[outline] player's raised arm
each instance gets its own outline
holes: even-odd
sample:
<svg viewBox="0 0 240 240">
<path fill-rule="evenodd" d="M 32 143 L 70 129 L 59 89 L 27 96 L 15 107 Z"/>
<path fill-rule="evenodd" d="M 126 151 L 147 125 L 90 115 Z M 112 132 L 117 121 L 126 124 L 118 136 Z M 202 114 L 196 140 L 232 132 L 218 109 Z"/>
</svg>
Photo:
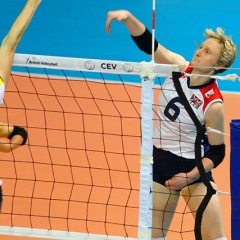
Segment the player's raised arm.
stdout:
<svg viewBox="0 0 240 240">
<path fill-rule="evenodd" d="M 28 0 L 22 11 L 13 24 L 11 28 L 5 38 L 3 39 L 0 50 L 0 76 L 3 80 L 6 88 L 8 83 L 10 71 L 12 64 L 13 59 L 16 48 L 31 20 L 35 12 L 41 1 L 42 0 Z"/>
<path fill-rule="evenodd" d="M 152 53 L 152 36 L 151 32 L 147 29 L 143 23 L 141 22 L 134 16 L 128 11 L 124 10 L 118 10 L 116 11 L 112 11 L 108 12 L 105 27 L 106 25 L 106 30 L 109 34 L 111 31 L 110 25 L 113 20 L 115 20 L 120 22 L 124 22 L 130 33 L 134 41 L 139 48 L 141 50 L 148 54 L 150 57 Z M 158 63 L 167 64 L 176 64 L 180 66 L 180 70 L 185 67 L 186 63 L 186 61 L 183 57 L 178 54 L 172 52 L 167 49 L 157 42 L 156 38 L 155 41 L 155 53 L 154 58 Z"/>
</svg>

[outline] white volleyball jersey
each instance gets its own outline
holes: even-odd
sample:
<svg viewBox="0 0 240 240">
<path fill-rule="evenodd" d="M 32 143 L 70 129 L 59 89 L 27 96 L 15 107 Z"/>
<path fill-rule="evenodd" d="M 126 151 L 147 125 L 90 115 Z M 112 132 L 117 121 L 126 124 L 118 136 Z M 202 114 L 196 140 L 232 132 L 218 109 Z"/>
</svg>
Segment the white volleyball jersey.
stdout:
<svg viewBox="0 0 240 240">
<path fill-rule="evenodd" d="M 5 86 L 4 82 L 0 76 L 0 104 L 4 103 L 3 102 L 5 90 Z"/>
<path fill-rule="evenodd" d="M 157 121 L 154 132 L 154 143 L 155 147 L 171 152 L 179 156 L 190 159 L 195 159 L 195 151 L 194 142 L 195 144 L 197 130 L 192 120 L 182 104 L 174 85 L 172 78 L 167 78 L 161 88 L 158 100 L 158 104 Z M 181 78 L 179 78 L 180 83 L 188 101 L 192 108 L 192 109 L 203 126 L 205 124 L 204 117 L 211 104 L 218 101 L 223 103 L 223 99 L 215 79 L 212 79 L 207 83 L 201 86 L 190 86 L 190 80 L 188 77 L 184 77 L 184 73 L 190 73 L 193 69 L 188 62 L 188 66 L 184 70 Z M 204 148 L 202 145 L 202 157 L 204 153 Z"/>
</svg>

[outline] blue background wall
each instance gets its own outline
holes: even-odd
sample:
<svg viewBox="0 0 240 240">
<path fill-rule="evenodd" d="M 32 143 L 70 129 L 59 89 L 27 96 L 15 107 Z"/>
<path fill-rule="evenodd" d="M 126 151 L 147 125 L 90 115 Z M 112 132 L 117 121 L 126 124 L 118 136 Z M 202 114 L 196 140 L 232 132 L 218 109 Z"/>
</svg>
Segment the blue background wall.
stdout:
<svg viewBox="0 0 240 240">
<path fill-rule="evenodd" d="M 134 61 L 149 61 L 150 59 L 143 52 L 139 51 L 132 41 L 126 28 L 123 23 L 114 22 L 111 24 L 112 34 L 107 34 L 105 30 L 105 22 L 108 10 L 126 9 L 130 11 L 138 18 L 151 30 L 151 18 L 152 0 L 94 0 L 90 1 L 84 0 L 43 0 L 17 49 L 17 53 L 35 54 L 46 55 L 115 60 Z M 225 29 L 226 35 L 231 35 L 235 43 L 240 45 L 239 18 L 239 14 L 240 4 L 239 0 L 193 0 L 156 0 L 156 37 L 160 43 L 171 50 L 183 55 L 186 59 L 190 60 L 196 48 L 195 42 L 200 43 L 204 40 L 203 33 L 206 28 L 210 28 L 215 29 L 219 26 Z M 1 18 L 0 23 L 0 38 L 2 39 L 7 33 L 13 22 L 26 2 L 25 0 L 8 0 L 1 1 L 0 14 Z M 219 85 L 222 90 L 240 92 L 240 83 L 227 81 L 223 82 L 219 80 Z M 240 59 L 238 56 L 232 68 L 238 68 L 240 65 Z M 238 70 L 229 70 L 224 74 L 233 73 L 240 75 Z"/>
</svg>

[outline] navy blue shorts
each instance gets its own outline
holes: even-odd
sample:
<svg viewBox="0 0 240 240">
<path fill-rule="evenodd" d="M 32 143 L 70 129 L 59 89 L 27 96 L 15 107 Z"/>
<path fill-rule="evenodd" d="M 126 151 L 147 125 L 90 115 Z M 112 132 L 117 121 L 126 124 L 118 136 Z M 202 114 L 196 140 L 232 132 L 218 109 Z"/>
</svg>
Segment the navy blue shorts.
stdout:
<svg viewBox="0 0 240 240">
<path fill-rule="evenodd" d="M 169 180 L 170 179 L 175 175 L 182 172 L 183 173 L 187 173 L 191 171 L 192 169 L 196 167 L 196 165 L 194 159 L 188 159 L 181 157 L 178 156 L 168 151 L 163 150 L 159 149 L 154 146 L 153 149 L 153 181 L 165 186 L 165 181 Z M 208 180 L 214 182 L 214 180 L 212 176 L 212 172 L 211 171 L 207 173 L 206 172 Z M 196 184 L 194 183 L 202 182 L 201 177 L 200 178 L 188 185 Z"/>
</svg>

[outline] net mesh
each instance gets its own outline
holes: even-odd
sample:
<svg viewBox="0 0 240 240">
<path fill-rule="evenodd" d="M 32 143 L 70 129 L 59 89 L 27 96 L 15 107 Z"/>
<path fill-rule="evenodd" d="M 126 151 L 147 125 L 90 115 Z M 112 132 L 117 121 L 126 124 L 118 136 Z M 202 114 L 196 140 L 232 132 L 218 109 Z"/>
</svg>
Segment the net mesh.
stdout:
<svg viewBox="0 0 240 240">
<path fill-rule="evenodd" d="M 132 237 L 136 236 L 137 230 L 139 186 L 140 120 L 139 110 L 140 102 L 140 87 L 136 85 L 126 84 L 119 78 L 119 82 L 107 82 L 103 75 L 99 76 L 103 79 L 96 81 L 87 80 L 82 72 L 82 79 L 76 80 L 50 77 L 48 74 L 43 77 L 36 76 L 27 69 L 29 75 L 12 74 L 10 83 L 7 90 L 4 104 L 1 108 L 2 121 L 25 127 L 30 135 L 26 145 L 9 154 L 2 154 L 0 175 L 4 183 L 4 199 L 1 220 L 1 225 L 29 228 L 46 229 L 107 235 Z"/>
<path fill-rule="evenodd" d="M 0 107 L 1 121 L 25 127 L 30 135 L 26 145 L 8 154 L 2 153 L 0 161 L 0 175 L 3 182 L 4 201 L 0 222 L 1 226 L 8 226 L 21 229 L 43 229 L 47 230 L 46 236 L 51 230 L 72 233 L 83 233 L 82 238 L 86 239 L 89 234 L 97 234 L 92 238 L 103 239 L 107 236 L 116 236 L 136 239 L 139 228 L 139 191 L 141 139 L 141 87 L 139 83 L 139 76 L 135 77 L 118 73 L 112 74 L 118 67 L 118 64 L 101 61 L 101 67 L 100 71 L 91 72 L 96 66 L 90 61 L 84 60 L 86 72 L 77 70 L 55 70 L 44 67 L 52 65 L 47 61 L 37 60 L 31 56 L 11 74 L 11 79 L 5 95 L 4 104 Z M 168 238 L 190 240 L 194 239 L 194 220 L 185 202 L 181 197 L 169 230 Z M 226 117 L 226 127 L 230 120 L 237 116 L 229 110 L 235 105 L 240 96 L 224 93 Z M 157 105 L 160 86 L 166 78 L 158 78 L 154 87 L 154 109 L 157 114 Z M 133 71 L 134 63 L 126 63 L 122 66 L 125 72 L 129 73 Z M 224 213 L 227 227 L 230 214 L 230 209 L 223 208 Z M 75 239 L 73 235 L 69 236 L 60 232 L 58 239 Z M 230 155 L 226 155 L 225 163 L 218 168 L 225 169 Z M 220 184 L 224 190 L 228 190 L 227 180 Z M 224 198 L 221 203 L 225 206 L 229 206 L 229 199 Z M 35 231 L 35 236 L 41 237 L 41 232 Z M 32 63 L 36 68 L 25 67 Z M 226 139 L 227 149 L 230 141 Z M 222 176 L 215 176 L 218 181 Z M 80 235 L 76 235 L 76 239 L 80 239 Z M 0 229 L 1 234 L 6 229 Z M 155 114 L 153 121 L 157 119 Z"/>
</svg>

